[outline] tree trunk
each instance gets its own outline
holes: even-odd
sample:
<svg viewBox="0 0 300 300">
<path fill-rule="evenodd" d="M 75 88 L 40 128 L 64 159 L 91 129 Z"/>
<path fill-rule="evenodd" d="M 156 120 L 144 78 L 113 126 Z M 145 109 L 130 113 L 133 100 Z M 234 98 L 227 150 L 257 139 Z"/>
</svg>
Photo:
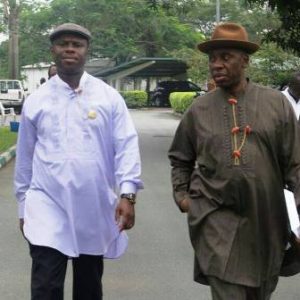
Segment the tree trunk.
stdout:
<svg viewBox="0 0 300 300">
<path fill-rule="evenodd" d="M 9 65 L 8 63 L 9 69 L 9 78 L 12 79 L 18 79 L 19 75 L 19 5 L 18 7 L 16 3 L 15 6 L 11 7 L 10 10 L 8 22 L 9 34 Z"/>
<path fill-rule="evenodd" d="M 18 79 L 19 75 L 19 22 L 20 0 L 2 0 L 3 6 L 3 10 L 4 20 L 8 27 L 9 37 L 9 43 L 8 64 L 8 75 L 10 79 Z"/>
</svg>

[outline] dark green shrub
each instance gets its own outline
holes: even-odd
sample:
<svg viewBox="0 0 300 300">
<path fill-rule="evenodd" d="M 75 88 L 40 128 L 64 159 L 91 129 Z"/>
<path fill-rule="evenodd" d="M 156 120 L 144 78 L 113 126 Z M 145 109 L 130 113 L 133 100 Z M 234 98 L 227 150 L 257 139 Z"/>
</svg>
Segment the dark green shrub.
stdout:
<svg viewBox="0 0 300 300">
<path fill-rule="evenodd" d="M 196 94 L 195 92 L 174 92 L 170 94 L 170 100 L 171 106 L 174 111 L 178 113 L 184 113 L 187 108 L 191 105 L 195 98 Z"/>
<path fill-rule="evenodd" d="M 124 99 L 128 108 L 137 108 L 146 107 L 147 105 L 147 94 L 145 91 L 135 90 L 133 91 L 121 91 L 120 93 Z"/>
</svg>

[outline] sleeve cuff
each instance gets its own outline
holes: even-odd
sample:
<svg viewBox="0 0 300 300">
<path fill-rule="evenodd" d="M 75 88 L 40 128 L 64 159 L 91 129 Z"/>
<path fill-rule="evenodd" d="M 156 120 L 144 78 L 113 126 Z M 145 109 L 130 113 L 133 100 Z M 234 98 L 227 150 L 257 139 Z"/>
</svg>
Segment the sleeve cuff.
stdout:
<svg viewBox="0 0 300 300">
<path fill-rule="evenodd" d="M 179 203 L 186 198 L 189 198 L 189 196 L 188 192 L 184 191 L 177 191 L 173 193 L 173 194 L 175 201 L 176 204 L 181 211 L 183 210 L 180 207 Z"/>
<path fill-rule="evenodd" d="M 131 182 L 126 181 L 128 182 L 123 182 L 121 185 L 120 190 L 120 194 L 127 193 L 132 193 L 136 194 L 137 190 L 137 188 L 135 184 Z"/>
</svg>

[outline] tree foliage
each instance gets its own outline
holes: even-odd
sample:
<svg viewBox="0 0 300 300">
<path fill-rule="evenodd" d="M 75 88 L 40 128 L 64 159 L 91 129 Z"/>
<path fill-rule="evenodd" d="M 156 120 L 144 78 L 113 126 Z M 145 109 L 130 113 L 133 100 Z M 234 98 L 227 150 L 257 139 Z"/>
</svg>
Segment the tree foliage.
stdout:
<svg viewBox="0 0 300 300">
<path fill-rule="evenodd" d="M 277 47 L 275 43 L 265 43 L 261 47 L 260 51 L 251 57 L 251 62 L 250 66 L 248 70 L 248 74 L 251 79 L 262 84 L 277 87 L 281 86 L 287 82 L 287 78 L 295 71 L 299 70 L 300 66 L 300 59 L 292 54 L 281 49 Z"/>
<path fill-rule="evenodd" d="M 254 42 L 261 43 L 265 33 L 280 24 L 276 13 L 268 9 L 262 5 L 257 5 L 254 7 L 249 8 L 245 1 L 231 0 L 224 0 L 221 9 L 221 21 L 228 21 L 240 23 L 246 28 L 249 35 L 249 39 Z M 263 84 L 276 85 L 281 79 L 274 78 L 278 73 L 273 73 L 273 68 L 268 65 L 276 62 L 280 65 L 284 59 L 291 59 L 292 55 L 283 57 L 284 52 L 274 46 L 270 47 L 265 46 L 255 56 L 259 58 L 255 61 L 261 62 L 250 67 L 249 74 L 252 80 L 259 82 Z M 215 19 L 215 11 L 216 9 L 214 1 L 208 1 L 201 3 L 198 1 L 192 1 L 190 9 L 173 6 L 182 20 L 185 21 L 189 20 L 193 26 L 199 27 L 208 39 L 211 35 L 212 31 L 216 24 Z M 175 51 L 171 54 L 186 61 L 190 67 L 189 70 L 189 76 L 193 81 L 205 83 L 209 78 L 207 63 L 207 56 L 197 51 L 190 51 L 192 50 L 183 48 L 179 51 Z M 270 60 L 265 59 L 265 56 L 268 56 L 268 51 L 270 51 Z M 264 59 L 259 59 L 261 54 Z"/>
<path fill-rule="evenodd" d="M 300 0 L 271 0 L 267 1 L 259 0 L 247 0 L 249 4 L 254 4 L 267 5 L 273 10 L 277 11 L 280 17 L 281 25 L 267 32 L 265 36 L 265 40 L 269 42 L 274 42 L 280 46 L 284 49 L 293 51 L 295 54 L 300 55 Z"/>
<path fill-rule="evenodd" d="M 93 37 L 90 52 L 91 58 L 107 57 L 115 59 L 118 64 L 139 57 L 173 57 L 185 60 L 190 67 L 188 73 L 189 78 L 200 84 L 208 79 L 207 57 L 196 49 L 196 45 L 205 38 L 209 38 L 216 23 L 216 12 L 215 1 L 199 0 L 57 0 L 48 1 L 20 0 L 22 10 L 20 17 L 20 64 L 24 65 L 42 62 L 51 62 L 49 51 L 50 44 L 48 38 L 49 33 L 56 25 L 66 22 L 73 22 L 81 24 L 90 29 Z M 285 4 L 293 1 L 281 1 L 281 5 L 275 5 L 278 1 L 267 1 L 274 10 L 272 10 L 266 5 L 266 1 L 254 0 L 221 0 L 221 20 L 237 22 L 245 26 L 252 42 L 261 42 L 266 33 L 271 33 L 274 28 L 279 28 L 281 24 L 279 17 L 280 9 L 286 9 Z M 253 79 L 259 79 L 262 83 L 277 84 L 277 77 L 281 72 L 274 72 L 274 64 L 284 65 L 284 60 L 295 61 L 293 56 L 278 49 L 275 45 L 265 41 L 262 50 L 255 55 L 255 63 L 249 72 Z M 7 69 L 7 58 L 8 46 L 6 41 L 0 45 L 0 76 L 4 76 Z M 1 17 L 1 5 L 0 8 L 0 32 L 6 30 Z M 283 67 L 288 70 L 289 63 Z M 295 39 L 295 44 L 300 39 Z M 291 30 L 290 35 L 294 34 Z"/>
<path fill-rule="evenodd" d="M 137 56 L 165 56 L 172 49 L 184 46 L 192 47 L 202 36 L 188 25 L 182 23 L 174 16 L 167 16 L 164 11 L 160 6 L 154 7 L 146 0 L 128 0 L 124 1 L 116 0 L 53 0 L 48 8 L 39 9 L 33 16 L 30 7 L 23 13 L 22 20 L 23 25 L 22 36 L 23 49 L 27 49 L 33 47 L 40 49 L 40 51 L 31 51 L 25 54 L 32 62 L 43 59 L 48 55 L 47 38 L 49 31 L 56 25 L 66 22 L 74 22 L 82 25 L 88 28 L 92 32 L 93 40 L 90 53 L 92 57 L 97 57 L 102 56 L 114 58 L 118 63 L 127 61 Z"/>
</svg>

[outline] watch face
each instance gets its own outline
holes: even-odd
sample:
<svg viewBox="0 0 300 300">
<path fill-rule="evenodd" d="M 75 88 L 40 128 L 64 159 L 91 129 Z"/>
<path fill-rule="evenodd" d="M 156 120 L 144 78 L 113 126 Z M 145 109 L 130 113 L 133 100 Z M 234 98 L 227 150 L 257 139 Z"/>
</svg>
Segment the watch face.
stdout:
<svg viewBox="0 0 300 300">
<path fill-rule="evenodd" d="M 135 194 L 131 193 L 129 195 L 128 193 L 128 198 L 131 199 L 135 199 Z"/>
</svg>

